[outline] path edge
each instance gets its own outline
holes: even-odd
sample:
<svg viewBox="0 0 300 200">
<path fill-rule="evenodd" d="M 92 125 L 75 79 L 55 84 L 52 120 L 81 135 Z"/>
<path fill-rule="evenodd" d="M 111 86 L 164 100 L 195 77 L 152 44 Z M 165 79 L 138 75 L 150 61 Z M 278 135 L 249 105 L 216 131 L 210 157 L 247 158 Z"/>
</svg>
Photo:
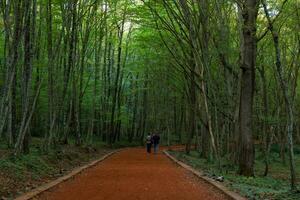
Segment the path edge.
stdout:
<svg viewBox="0 0 300 200">
<path fill-rule="evenodd" d="M 42 185 L 34 189 L 33 190 L 23 194 L 22 195 L 15 198 L 15 200 L 28 200 L 32 199 L 42 193 L 47 191 L 64 182 L 74 177 L 82 172 L 87 169 L 96 165 L 105 160 L 116 153 L 120 152 L 123 149 L 118 149 L 116 150 L 115 150 L 106 154 L 100 158 L 91 162 L 90 163 L 80 167 L 78 167 L 74 169 L 69 173 L 59 178 Z"/>
<path fill-rule="evenodd" d="M 235 192 L 231 191 L 226 187 L 222 184 L 217 182 L 210 178 L 203 175 L 203 172 L 196 170 L 189 165 L 188 165 L 185 163 L 180 161 L 165 150 L 163 152 L 167 157 L 178 165 L 182 167 L 192 173 L 199 178 L 205 181 L 213 186 L 230 198 L 234 200 L 247 200 L 247 198 L 243 197 L 239 194 Z"/>
</svg>

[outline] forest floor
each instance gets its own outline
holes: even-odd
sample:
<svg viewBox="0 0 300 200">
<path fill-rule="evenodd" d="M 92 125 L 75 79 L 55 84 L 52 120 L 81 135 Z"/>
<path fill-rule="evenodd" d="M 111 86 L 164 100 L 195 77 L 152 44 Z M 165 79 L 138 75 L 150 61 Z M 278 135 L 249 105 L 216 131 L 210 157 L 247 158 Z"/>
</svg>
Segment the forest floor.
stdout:
<svg viewBox="0 0 300 200">
<path fill-rule="evenodd" d="M 219 170 L 216 164 L 212 162 L 205 159 L 200 158 L 200 153 L 196 151 L 192 151 L 190 155 L 186 155 L 184 151 L 174 150 L 169 152 L 179 160 L 186 163 L 194 168 L 204 172 L 205 175 L 211 177 L 220 176 L 224 176 L 225 179 L 224 184 L 230 189 L 250 199 L 256 200 L 264 199 L 293 200 L 300 199 L 300 192 L 291 192 L 289 182 L 289 168 L 287 160 L 285 164 L 283 163 L 277 151 L 275 146 L 270 156 L 271 163 L 269 169 L 269 173 L 267 177 L 263 177 L 264 170 L 263 153 L 256 151 L 255 172 L 255 177 L 248 178 L 237 175 L 238 168 L 228 161 L 222 160 L 222 168 L 223 169 Z M 300 181 L 299 177 L 300 173 L 300 150 L 298 153 L 298 146 L 295 151 L 296 161 L 296 168 L 298 176 L 298 190 L 300 187 Z M 286 160 L 289 158 L 286 156 Z"/>
<path fill-rule="evenodd" d="M 197 178 L 189 172 L 175 164 L 161 152 L 157 154 L 147 154 L 144 148 L 131 148 L 120 151 L 102 162 L 80 174 L 76 175 L 74 178 L 62 183 L 46 192 L 42 193 L 37 199 L 56 200 L 63 200 L 68 199 L 77 200 L 102 200 L 141 200 L 151 200 L 155 199 L 162 200 L 211 200 L 223 200 L 228 198 L 223 193 L 204 181 Z"/>
<path fill-rule="evenodd" d="M 69 173 L 73 169 L 83 165 L 101 157 L 112 150 L 103 144 L 94 144 L 88 147 L 77 147 L 73 144 L 56 146 L 55 150 L 52 150 L 47 153 L 43 152 L 40 148 L 42 140 L 35 138 L 33 138 L 31 150 L 30 154 L 16 157 L 12 156 L 12 150 L 9 150 L 4 144 L 0 144 L 0 199 L 10 199 L 23 193 L 31 190 L 39 186 L 55 179 Z"/>
</svg>

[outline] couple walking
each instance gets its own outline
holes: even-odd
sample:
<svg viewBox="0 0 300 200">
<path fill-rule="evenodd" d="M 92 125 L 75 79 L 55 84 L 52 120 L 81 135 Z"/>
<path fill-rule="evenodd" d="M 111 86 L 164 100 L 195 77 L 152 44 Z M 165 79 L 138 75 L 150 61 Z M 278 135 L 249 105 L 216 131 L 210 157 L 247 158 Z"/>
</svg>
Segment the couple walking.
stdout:
<svg viewBox="0 0 300 200">
<path fill-rule="evenodd" d="M 147 148 L 147 152 L 150 153 L 151 153 L 152 143 L 154 147 L 154 153 L 157 153 L 158 151 L 158 149 L 160 138 L 161 137 L 157 134 L 149 134 L 146 139 Z"/>
</svg>

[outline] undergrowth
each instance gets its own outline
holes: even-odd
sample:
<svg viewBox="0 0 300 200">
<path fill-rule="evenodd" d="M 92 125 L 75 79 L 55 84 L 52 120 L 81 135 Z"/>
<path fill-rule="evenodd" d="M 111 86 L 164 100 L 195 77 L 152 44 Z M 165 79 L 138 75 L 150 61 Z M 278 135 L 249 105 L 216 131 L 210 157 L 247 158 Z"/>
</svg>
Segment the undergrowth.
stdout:
<svg viewBox="0 0 300 200">
<path fill-rule="evenodd" d="M 42 141 L 39 139 L 33 137 L 30 153 L 26 155 L 13 156 L 13 150 L 8 148 L 1 143 L 0 148 L 0 197 L 12 198 L 16 195 L 34 188 L 43 183 L 63 175 L 72 169 L 99 157 L 109 150 L 106 144 L 99 142 L 88 145 L 84 145 L 80 147 L 74 145 L 74 141 L 70 140 L 69 145 L 58 145 L 54 148 L 46 152 L 41 149 Z"/>
<path fill-rule="evenodd" d="M 255 177 L 249 177 L 249 178 L 237 175 L 238 167 L 224 158 L 221 162 L 222 169 L 218 168 L 216 163 L 200 157 L 200 153 L 196 151 L 193 151 L 188 155 L 181 151 L 171 151 L 169 152 L 180 160 L 187 163 L 196 169 L 203 171 L 205 175 L 210 177 L 217 176 L 224 176 L 225 181 L 224 182 L 225 185 L 232 190 L 237 192 L 249 199 L 258 200 L 262 199 L 291 200 L 300 200 L 300 193 L 296 192 L 291 192 L 289 182 L 289 169 L 288 165 L 282 162 L 279 156 L 277 147 L 276 146 L 271 149 L 273 150 L 270 156 L 271 163 L 270 166 L 270 174 L 266 177 L 262 175 L 264 171 L 264 165 L 262 153 L 258 152 L 256 153 L 255 168 Z M 296 165 L 298 174 L 300 174 L 300 154 L 296 150 Z"/>
</svg>

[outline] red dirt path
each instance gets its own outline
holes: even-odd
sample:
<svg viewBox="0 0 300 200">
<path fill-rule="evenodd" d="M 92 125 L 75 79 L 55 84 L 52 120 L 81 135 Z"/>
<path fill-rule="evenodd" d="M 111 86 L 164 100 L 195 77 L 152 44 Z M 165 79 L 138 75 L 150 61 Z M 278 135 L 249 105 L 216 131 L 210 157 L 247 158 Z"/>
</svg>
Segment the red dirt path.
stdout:
<svg viewBox="0 0 300 200">
<path fill-rule="evenodd" d="M 143 148 L 135 148 L 121 151 L 96 166 L 89 169 L 78 175 L 73 179 L 63 183 L 48 191 L 42 194 L 38 199 L 55 200 L 201 200 L 219 200 L 228 199 L 224 194 L 220 192 L 212 186 L 201 180 L 195 177 L 189 172 L 170 161 L 166 156 L 161 153 L 156 155 L 152 154 L 147 154 Z"/>
</svg>

